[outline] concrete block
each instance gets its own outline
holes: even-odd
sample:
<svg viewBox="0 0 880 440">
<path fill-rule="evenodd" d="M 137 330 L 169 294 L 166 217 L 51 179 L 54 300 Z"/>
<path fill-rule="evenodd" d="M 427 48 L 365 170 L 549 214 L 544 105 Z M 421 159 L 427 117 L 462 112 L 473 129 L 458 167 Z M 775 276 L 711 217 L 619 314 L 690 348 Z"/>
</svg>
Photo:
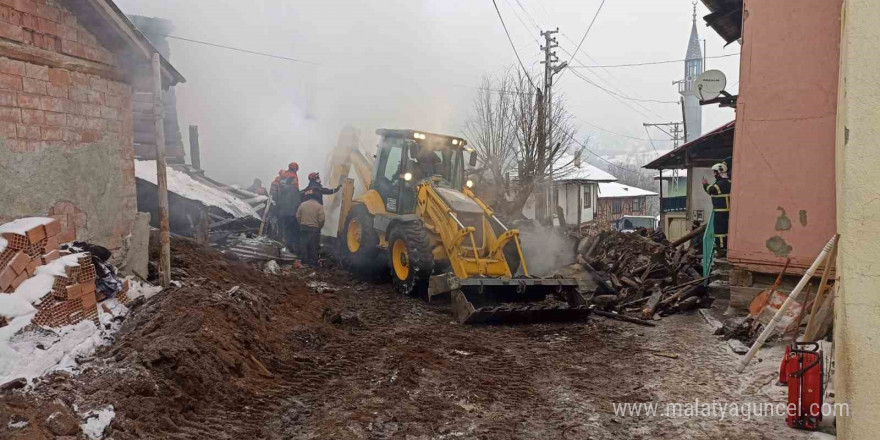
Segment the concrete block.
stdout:
<svg viewBox="0 0 880 440">
<path fill-rule="evenodd" d="M 764 289 L 751 287 L 737 286 L 730 286 L 730 300 L 729 307 L 734 310 L 741 311 L 747 311 L 749 305 L 754 298 Z"/>
<path fill-rule="evenodd" d="M 139 213 L 135 217 L 130 235 L 127 239 L 125 254 L 120 265 L 122 273 L 128 275 L 134 275 L 146 278 L 148 271 L 148 252 L 150 224 L 150 213 Z"/>
</svg>

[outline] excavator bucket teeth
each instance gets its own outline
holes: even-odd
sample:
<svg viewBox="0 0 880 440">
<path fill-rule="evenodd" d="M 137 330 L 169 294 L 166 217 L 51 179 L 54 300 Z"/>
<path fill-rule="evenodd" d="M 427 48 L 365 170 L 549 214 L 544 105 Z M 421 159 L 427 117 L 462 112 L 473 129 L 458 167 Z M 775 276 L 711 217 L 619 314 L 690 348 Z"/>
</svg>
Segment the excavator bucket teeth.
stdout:
<svg viewBox="0 0 880 440">
<path fill-rule="evenodd" d="M 451 299 L 454 315 L 459 322 L 466 324 L 515 323 L 555 322 L 585 320 L 590 312 L 589 308 L 580 301 L 574 300 L 580 295 L 569 286 L 569 280 L 531 280 L 514 284 L 521 287 L 518 290 L 495 282 L 480 284 L 470 280 L 462 280 L 461 288 L 451 292 Z M 548 291 L 567 294 L 558 296 L 568 297 L 568 301 L 548 303 L 546 299 Z"/>
</svg>

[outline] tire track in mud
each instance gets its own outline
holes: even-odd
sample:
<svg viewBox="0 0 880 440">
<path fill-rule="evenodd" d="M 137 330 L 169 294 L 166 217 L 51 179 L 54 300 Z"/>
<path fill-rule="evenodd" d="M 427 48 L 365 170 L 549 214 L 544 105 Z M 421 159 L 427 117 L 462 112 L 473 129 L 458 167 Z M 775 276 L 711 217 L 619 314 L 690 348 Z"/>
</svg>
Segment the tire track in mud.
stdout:
<svg viewBox="0 0 880 440">
<path fill-rule="evenodd" d="M 672 316 L 650 329 L 595 318 L 586 323 L 467 327 L 455 323 L 447 305 L 394 294 L 392 286 L 360 281 L 337 269 L 270 276 L 175 243 L 175 255 L 191 255 L 174 265 L 199 276 L 184 281 L 184 287 L 154 299 L 134 314 L 126 334 L 100 359 L 104 364 L 94 372 L 36 390 L 32 406 L 60 397 L 85 408 L 113 403 L 117 410 L 112 438 L 233 439 L 251 438 L 416 439 L 478 438 L 492 439 L 585 438 L 598 439 L 761 438 L 766 432 L 779 439 L 802 438 L 775 421 L 763 420 L 748 424 L 704 420 L 688 421 L 614 416 L 612 402 L 645 402 L 718 397 L 738 399 L 742 386 L 732 375 L 731 363 L 697 316 Z M 330 292 L 316 293 L 305 286 L 315 282 L 327 283 Z M 680 359 L 657 358 L 650 350 L 674 351 Z M 328 322 L 323 317 L 339 313 L 346 319 Z M 239 297 L 231 298 L 228 293 L 237 284 Z M 256 363 L 261 362 L 272 375 L 267 377 Z"/>
</svg>

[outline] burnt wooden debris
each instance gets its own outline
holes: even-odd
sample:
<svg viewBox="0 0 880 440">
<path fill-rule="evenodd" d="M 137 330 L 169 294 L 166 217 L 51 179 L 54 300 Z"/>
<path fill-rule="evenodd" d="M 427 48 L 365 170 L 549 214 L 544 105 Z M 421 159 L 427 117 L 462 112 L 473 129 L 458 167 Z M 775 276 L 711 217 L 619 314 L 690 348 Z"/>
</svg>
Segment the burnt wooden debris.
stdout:
<svg viewBox="0 0 880 440">
<path fill-rule="evenodd" d="M 693 246 L 687 249 L 683 246 L 690 240 L 678 240 L 670 244 L 661 233 L 650 234 L 643 229 L 630 233 L 607 231 L 583 239 L 578 247 L 577 262 L 590 276 L 598 287 L 591 297 L 594 309 L 614 312 L 620 316 L 629 314 L 643 320 L 652 320 L 675 313 L 710 306 L 712 301 L 706 287 L 710 277 L 702 275 L 701 257 Z"/>
</svg>

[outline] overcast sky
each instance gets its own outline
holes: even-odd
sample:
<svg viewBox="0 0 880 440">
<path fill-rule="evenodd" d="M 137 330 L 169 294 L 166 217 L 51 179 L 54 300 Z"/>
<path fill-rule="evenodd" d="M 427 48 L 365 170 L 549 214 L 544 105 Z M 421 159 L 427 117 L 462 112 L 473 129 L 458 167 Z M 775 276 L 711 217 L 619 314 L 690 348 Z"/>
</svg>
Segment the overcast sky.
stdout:
<svg viewBox="0 0 880 440">
<path fill-rule="evenodd" d="M 186 126 L 199 124 L 203 166 L 211 176 L 230 183 L 247 184 L 254 176 L 269 180 L 292 159 L 300 162 L 304 171 L 325 170 L 325 152 L 334 145 L 340 129 L 348 123 L 362 129 L 366 145 L 375 145 L 375 128 L 409 128 L 459 135 L 482 75 L 500 73 L 517 62 L 490 0 L 333 0 L 311 1 L 269 0 L 115 0 L 124 13 L 161 17 L 174 21 L 177 36 L 309 61 L 318 65 L 273 59 L 171 39 L 171 62 L 188 80 L 177 88 L 180 123 L 186 145 Z M 607 0 L 573 64 L 606 65 L 684 59 L 692 21 L 692 3 L 686 0 Z M 641 123 L 681 121 L 681 108 L 675 104 L 641 103 L 617 98 L 565 71 L 553 93 L 563 93 L 580 129 L 580 140 L 590 136 L 593 149 L 623 153 L 653 151 Z M 602 0 L 496 0 L 515 45 L 527 68 L 541 69 L 538 28 L 560 28 L 558 56 L 565 61 L 583 35 Z M 683 76 L 683 63 L 577 70 L 614 93 L 638 99 L 678 101 L 677 87 L 671 84 Z M 740 52 L 738 42 L 729 46 L 700 20 L 709 11 L 697 4 L 697 28 L 710 57 Z M 738 84 L 738 56 L 707 60 L 708 68 L 725 71 L 731 93 Z M 732 110 L 706 105 L 703 114 L 704 133 L 734 118 Z M 655 129 L 649 132 L 658 149 L 669 149 L 668 137 Z M 621 137 L 608 131 L 638 138 Z"/>
</svg>

